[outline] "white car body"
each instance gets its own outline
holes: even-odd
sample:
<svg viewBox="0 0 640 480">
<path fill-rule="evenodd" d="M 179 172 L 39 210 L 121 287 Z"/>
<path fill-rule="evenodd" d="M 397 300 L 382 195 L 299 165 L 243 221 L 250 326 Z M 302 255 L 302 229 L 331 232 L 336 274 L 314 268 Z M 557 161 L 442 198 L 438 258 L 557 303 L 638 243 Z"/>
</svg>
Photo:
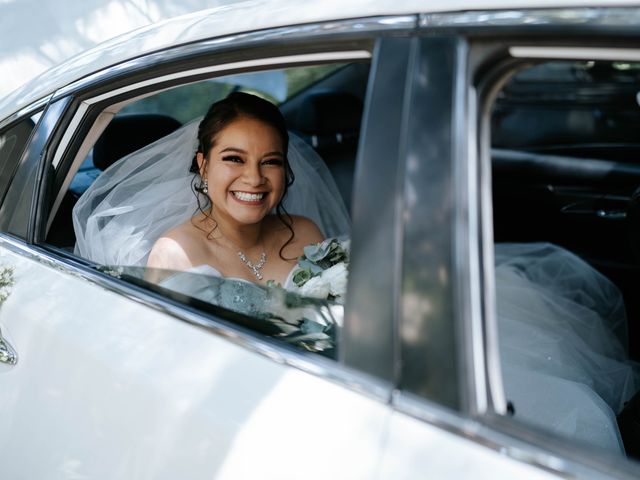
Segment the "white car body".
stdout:
<svg viewBox="0 0 640 480">
<path fill-rule="evenodd" d="M 639 470 L 612 457 L 592 464 L 585 452 L 570 445 L 556 455 L 553 450 L 563 442 L 555 438 L 546 445 L 500 427 L 505 406 L 495 359 L 483 347 L 495 341 L 493 327 L 474 322 L 463 345 L 469 349 L 470 403 L 462 413 L 420 397 L 358 368 L 280 348 L 256 335 L 239 332 L 191 308 L 164 302 L 140 287 L 127 287 L 72 260 L 60 259 L 43 247 L 12 232 L 0 235 L 0 266 L 14 270 L 15 284 L 0 310 L 1 336 L 17 351 L 17 364 L 0 366 L 0 478 L 10 480 L 53 479 L 239 479 L 562 478 L 566 476 L 606 477 L 604 470 L 615 464 L 612 478 L 632 477 Z M 573 9 L 640 6 L 638 1 L 452 1 L 447 2 L 401 1 L 326 1 L 307 4 L 290 0 L 244 2 L 161 22 L 121 36 L 52 69 L 0 101 L 0 128 L 78 90 L 149 62 L 147 56 L 178 48 L 212 50 L 249 39 L 268 39 L 291 29 L 304 39 L 305 29 L 344 32 L 361 18 L 364 30 L 380 23 L 427 27 L 452 19 L 480 22 L 485 12 L 490 26 L 512 21 L 509 13 L 536 8 L 540 19 L 558 9 Z M 144 79 L 80 98 L 78 111 L 88 111 L 105 98 L 155 84 L 158 79 Z M 202 67 L 207 74 L 256 68 L 260 61 L 242 58 Z M 408 293 L 399 301 L 405 315 L 418 314 L 426 308 Z M 60 137 L 68 143 L 81 118 L 79 113 Z M 303 63 L 313 57 L 291 56 L 280 63 Z M 53 155 L 56 168 L 65 158 L 61 146 Z M 472 291 L 468 305 L 479 306 L 479 291 Z M 468 272 L 480 278 L 479 267 L 471 262 Z M 479 253 L 471 247 L 459 245 L 470 257 Z M 353 59 L 364 54 L 345 49 Z M 162 78 L 180 79 L 181 71 Z M 264 64 L 278 63 L 270 55 Z M 356 322 L 355 313 L 345 319 Z"/>
</svg>

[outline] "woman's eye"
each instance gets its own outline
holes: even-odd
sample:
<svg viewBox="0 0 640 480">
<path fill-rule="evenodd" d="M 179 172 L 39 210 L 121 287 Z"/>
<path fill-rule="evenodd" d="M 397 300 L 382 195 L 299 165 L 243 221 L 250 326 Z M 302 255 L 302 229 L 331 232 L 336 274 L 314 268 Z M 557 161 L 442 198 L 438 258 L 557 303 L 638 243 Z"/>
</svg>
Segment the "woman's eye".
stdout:
<svg viewBox="0 0 640 480">
<path fill-rule="evenodd" d="M 223 156 L 222 159 L 223 161 L 227 161 L 235 163 L 241 163 L 242 161 L 242 160 L 239 156 L 233 155 Z"/>
<path fill-rule="evenodd" d="M 263 165 L 267 165 L 282 166 L 284 162 L 280 159 L 279 158 L 276 158 L 272 159 L 268 159 L 264 161 L 263 160 Z"/>
</svg>

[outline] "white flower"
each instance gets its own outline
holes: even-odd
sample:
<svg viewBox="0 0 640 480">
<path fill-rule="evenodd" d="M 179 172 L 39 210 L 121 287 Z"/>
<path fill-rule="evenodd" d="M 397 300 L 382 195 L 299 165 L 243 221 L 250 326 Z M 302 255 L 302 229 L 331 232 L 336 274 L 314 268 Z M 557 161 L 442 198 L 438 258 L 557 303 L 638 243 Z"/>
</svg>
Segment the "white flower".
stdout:
<svg viewBox="0 0 640 480">
<path fill-rule="evenodd" d="M 329 293 L 335 297 L 342 297 L 346 294 L 348 272 L 344 262 L 340 262 L 323 271 L 320 276 L 329 286 Z"/>
<path fill-rule="evenodd" d="M 320 276 L 313 277 L 306 282 L 299 290 L 300 294 L 304 296 L 322 299 L 326 299 L 331 291 L 331 287 L 321 274 Z"/>
</svg>

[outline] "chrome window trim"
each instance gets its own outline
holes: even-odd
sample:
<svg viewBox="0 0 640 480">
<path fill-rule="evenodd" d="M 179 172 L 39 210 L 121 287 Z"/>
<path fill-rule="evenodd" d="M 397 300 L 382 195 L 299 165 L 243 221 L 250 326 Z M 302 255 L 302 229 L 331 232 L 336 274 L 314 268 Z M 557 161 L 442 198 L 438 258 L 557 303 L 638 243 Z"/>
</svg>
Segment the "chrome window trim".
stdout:
<svg viewBox="0 0 640 480">
<path fill-rule="evenodd" d="M 0 129 L 4 128 L 7 125 L 22 117 L 31 116 L 36 110 L 43 109 L 49 102 L 52 98 L 54 94 L 50 94 L 34 102 L 11 115 L 0 121 Z"/>
<path fill-rule="evenodd" d="M 101 70 L 60 88 L 54 95 L 55 98 L 66 95 L 100 82 L 108 78 L 126 71 L 137 70 L 151 65 L 173 61 L 182 58 L 200 55 L 225 48 L 233 48 L 257 46 L 261 43 L 272 41 L 315 40 L 327 37 L 352 36 L 356 34 L 360 36 L 370 33 L 400 30 L 412 30 L 416 28 L 418 23 L 418 15 L 395 15 L 349 20 L 334 21 L 287 27 L 280 27 L 262 31 L 248 32 L 200 41 L 148 54 Z"/>
<path fill-rule="evenodd" d="M 0 233 L 0 248 L 4 248 L 16 254 L 63 273 L 92 283 L 102 288 L 123 296 L 131 300 L 195 326 L 203 328 L 244 348 L 279 363 L 305 372 L 343 386 L 355 392 L 360 393 L 388 405 L 391 397 L 391 385 L 376 378 L 350 368 L 333 360 L 312 353 L 298 352 L 291 348 L 279 348 L 278 340 L 260 336 L 258 333 L 252 335 L 217 322 L 216 318 L 188 309 L 181 305 L 170 301 L 159 295 L 97 271 L 81 263 L 61 258 L 41 247 L 24 243 L 20 240 L 4 233 Z"/>
<path fill-rule="evenodd" d="M 60 145 L 67 146 L 74 134 L 84 116 L 88 110 L 90 105 L 86 102 L 82 102 L 79 106 L 72 119 L 66 129 L 60 142 Z M 64 152 L 64 148 L 57 148 L 51 164 L 56 170 L 62 158 Z"/>
<path fill-rule="evenodd" d="M 475 159 L 477 198 L 479 203 L 478 210 L 480 221 L 478 236 L 482 261 L 478 278 L 482 303 L 479 312 L 484 329 L 484 347 L 488 394 L 488 398 L 493 404 L 489 407 L 501 414 L 507 414 L 507 403 L 503 380 L 499 347 L 499 339 L 496 302 L 495 269 L 493 225 L 492 170 L 490 151 L 490 130 L 481 126 L 490 125 L 491 115 L 486 105 L 493 103 L 493 99 L 478 108 L 477 103 L 474 120 L 478 126 L 476 134 L 480 133 L 480 138 L 474 138 L 473 151 L 476 155 Z M 498 86 L 492 94 L 496 96 L 500 88 Z M 474 102 L 478 100 L 474 88 Z M 495 321 L 485 321 L 490 318 Z M 480 119 L 479 126 L 476 119 Z"/>
<path fill-rule="evenodd" d="M 558 60 L 596 60 L 619 61 L 636 62 L 640 61 L 640 51 L 636 48 L 609 48 L 587 47 L 548 47 L 526 46 L 514 46 L 509 48 L 509 54 L 515 58 Z"/>
<path fill-rule="evenodd" d="M 121 94 L 149 86 L 204 74 L 210 74 L 228 71 L 261 67 L 271 67 L 278 68 L 307 63 L 334 61 L 350 61 L 370 59 L 371 53 L 364 50 L 350 50 L 346 51 L 336 51 L 295 55 L 278 56 L 220 64 L 172 73 L 132 84 L 86 100 L 85 104 L 92 105 Z"/>
<path fill-rule="evenodd" d="M 463 326 L 463 338 L 467 350 L 466 367 L 472 373 L 467 378 L 467 391 L 473 392 L 469 398 L 468 408 L 475 414 L 483 414 L 489 409 L 489 395 L 492 395 L 493 407 L 502 413 L 506 413 L 506 402 L 500 376 L 497 382 L 488 375 L 487 365 L 490 361 L 485 359 L 486 332 L 483 327 L 482 302 L 482 288 L 480 258 L 482 233 L 478 217 L 480 213 L 477 200 L 480 195 L 478 184 L 479 174 L 477 160 L 477 124 L 474 120 L 477 116 L 477 110 L 475 89 L 459 82 L 456 94 L 458 98 L 465 98 L 467 104 L 461 105 L 454 121 L 454 129 L 461 132 L 466 132 L 468 143 L 456 142 L 454 157 L 454 190 L 457 201 L 452 214 L 455 234 L 454 239 L 455 244 L 454 267 L 457 285 L 456 289 L 457 303 L 460 309 L 458 313 Z M 462 52 L 457 58 L 459 71 L 466 72 L 466 57 Z M 490 390 L 487 383 L 492 382 L 495 389 Z"/>
<path fill-rule="evenodd" d="M 632 7 L 577 7 L 544 8 L 540 9 L 511 9 L 491 11 L 470 11 L 466 12 L 419 14 L 419 28 L 486 27 L 557 26 L 584 26 L 625 27 L 636 28 L 640 22 L 640 9 Z"/>
</svg>

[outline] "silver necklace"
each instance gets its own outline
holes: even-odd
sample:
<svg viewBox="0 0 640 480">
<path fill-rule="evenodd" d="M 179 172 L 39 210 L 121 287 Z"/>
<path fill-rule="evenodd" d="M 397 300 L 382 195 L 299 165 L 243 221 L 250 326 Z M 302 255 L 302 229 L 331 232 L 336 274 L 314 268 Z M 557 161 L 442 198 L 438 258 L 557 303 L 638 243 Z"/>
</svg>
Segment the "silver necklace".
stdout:
<svg viewBox="0 0 640 480">
<path fill-rule="evenodd" d="M 242 262 L 251 270 L 258 280 L 262 280 L 263 276 L 261 270 L 264 266 L 266 264 L 267 258 L 266 252 L 263 251 L 257 263 L 253 264 L 246 256 L 242 251 L 237 251 L 238 255 Z"/>
</svg>

